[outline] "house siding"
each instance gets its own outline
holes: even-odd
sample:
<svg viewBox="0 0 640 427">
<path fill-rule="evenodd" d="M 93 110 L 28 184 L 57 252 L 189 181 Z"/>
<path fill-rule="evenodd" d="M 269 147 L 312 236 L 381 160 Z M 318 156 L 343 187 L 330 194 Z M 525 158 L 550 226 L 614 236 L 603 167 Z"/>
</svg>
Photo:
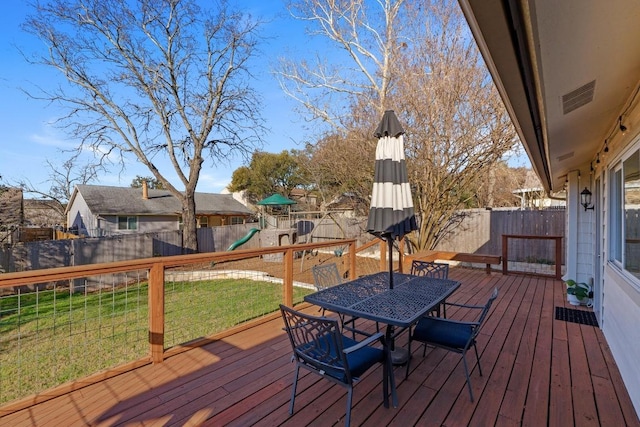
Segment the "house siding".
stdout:
<svg viewBox="0 0 640 427">
<path fill-rule="evenodd" d="M 640 280 L 624 270 L 617 264 L 609 260 L 611 257 L 609 247 L 611 240 L 609 235 L 611 221 L 608 203 L 612 186 L 610 180 L 610 172 L 621 160 L 634 151 L 640 149 L 640 137 L 637 130 L 640 120 L 640 108 L 636 108 L 633 114 L 629 114 L 628 119 L 629 129 L 636 129 L 634 133 L 625 135 L 618 133 L 614 139 L 609 143 L 610 150 L 607 156 L 603 156 L 603 166 L 596 171 L 601 177 L 603 184 L 602 202 L 595 209 L 600 209 L 602 220 L 602 258 L 598 268 L 602 268 L 603 274 L 602 305 L 602 316 L 600 325 L 617 364 L 626 387 L 637 413 L 640 414 L 640 365 L 638 358 L 640 351 Z M 596 243 L 594 234 L 592 242 Z"/>
<path fill-rule="evenodd" d="M 68 209 L 67 216 L 67 227 L 72 228 L 77 228 L 78 234 L 92 236 L 92 234 L 98 227 L 98 222 L 96 216 L 92 214 L 83 196 L 78 192 L 76 192 L 75 196 Z"/>
<path fill-rule="evenodd" d="M 604 312 L 602 329 L 619 369 L 628 392 L 637 412 L 640 413 L 640 364 L 637 359 L 640 354 L 640 295 L 629 279 L 625 277 L 623 273 L 614 266 L 609 265 L 605 266 L 605 281 L 606 285 L 603 304 Z"/>
<path fill-rule="evenodd" d="M 178 230 L 178 217 L 170 215 L 154 216 L 137 216 L 138 220 L 138 226 L 137 230 L 118 230 L 118 215 L 101 216 L 100 227 L 105 233 L 110 235 L 115 234 L 122 234 L 145 233 Z M 136 216 L 134 215 L 123 215 L 124 216 Z"/>
<path fill-rule="evenodd" d="M 577 257 L 576 281 L 593 285 L 595 273 L 594 256 L 595 258 L 595 246 L 593 243 L 595 240 L 594 230 L 595 224 L 595 212 L 590 210 L 586 211 L 580 205 L 581 210 L 579 215 L 578 228 Z"/>
<path fill-rule="evenodd" d="M 68 226 L 76 228 L 80 234 L 91 237 L 99 237 L 116 234 L 148 233 L 179 230 L 179 219 L 182 208 L 180 200 L 166 190 L 149 190 L 148 197 L 142 199 L 139 189 L 107 186 L 77 185 L 67 208 L 67 216 Z M 196 211 L 200 226 L 211 227 L 231 224 L 233 218 L 241 218 L 245 221 L 253 214 L 247 207 L 239 203 L 229 195 L 206 193 L 195 193 Z M 135 230 L 118 230 L 118 217 L 137 217 L 137 225 Z"/>
</svg>

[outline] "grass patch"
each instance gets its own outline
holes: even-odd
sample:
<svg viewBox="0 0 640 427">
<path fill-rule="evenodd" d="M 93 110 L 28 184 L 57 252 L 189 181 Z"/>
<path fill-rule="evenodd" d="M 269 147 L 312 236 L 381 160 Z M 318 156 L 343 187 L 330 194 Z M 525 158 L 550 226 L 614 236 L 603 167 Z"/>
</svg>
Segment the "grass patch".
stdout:
<svg viewBox="0 0 640 427">
<path fill-rule="evenodd" d="M 71 292 L 67 287 L 0 297 L 0 404 L 13 400 L 146 356 L 149 350 L 148 337 L 148 286 L 145 281 L 86 293 Z M 219 332 L 246 321 L 277 310 L 283 299 L 281 284 L 240 279 L 223 279 L 188 282 L 170 282 L 165 285 L 165 348 Z M 311 290 L 294 288 L 294 301 L 299 302 Z"/>
</svg>

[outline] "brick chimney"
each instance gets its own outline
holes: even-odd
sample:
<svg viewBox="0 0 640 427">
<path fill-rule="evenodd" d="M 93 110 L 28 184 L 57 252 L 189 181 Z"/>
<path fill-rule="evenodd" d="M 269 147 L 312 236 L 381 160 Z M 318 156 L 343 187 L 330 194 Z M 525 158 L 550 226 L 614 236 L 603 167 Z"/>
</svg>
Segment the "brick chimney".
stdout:
<svg viewBox="0 0 640 427">
<path fill-rule="evenodd" d="M 145 179 L 142 182 L 142 199 L 147 200 L 148 200 L 148 185 Z"/>
</svg>

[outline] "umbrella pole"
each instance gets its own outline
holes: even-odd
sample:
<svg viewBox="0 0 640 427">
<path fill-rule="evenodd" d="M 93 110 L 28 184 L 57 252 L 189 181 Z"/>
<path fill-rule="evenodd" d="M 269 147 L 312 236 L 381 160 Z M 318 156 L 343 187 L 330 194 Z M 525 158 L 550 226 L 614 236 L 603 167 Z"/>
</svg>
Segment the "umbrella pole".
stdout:
<svg viewBox="0 0 640 427">
<path fill-rule="evenodd" d="M 389 349 L 391 353 L 392 365 L 402 365 L 408 362 L 409 358 L 409 353 L 407 349 L 403 348 L 395 348 L 395 341 L 394 326 L 390 325 L 387 325 L 386 336 L 387 341 L 389 344 Z M 393 238 L 390 234 L 387 238 L 387 243 L 389 247 L 389 285 L 390 289 L 394 289 L 393 266 Z"/>
<path fill-rule="evenodd" d="M 389 259 L 389 283 L 390 289 L 394 289 L 393 268 L 393 238 L 390 234 L 387 239 L 387 243 L 389 248 L 389 255 L 388 253 Z"/>
</svg>

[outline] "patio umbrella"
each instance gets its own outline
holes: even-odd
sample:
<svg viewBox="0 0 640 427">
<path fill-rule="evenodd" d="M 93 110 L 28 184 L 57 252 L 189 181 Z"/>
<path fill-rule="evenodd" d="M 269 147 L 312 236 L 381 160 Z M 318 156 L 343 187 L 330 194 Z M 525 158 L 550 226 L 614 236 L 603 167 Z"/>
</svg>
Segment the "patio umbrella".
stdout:
<svg viewBox="0 0 640 427">
<path fill-rule="evenodd" d="M 393 110 L 386 110 L 374 134 L 379 139 L 376 150 L 373 189 L 367 227 L 368 232 L 386 240 L 389 248 L 389 286 L 393 289 L 393 240 L 401 239 L 407 234 L 417 229 L 410 187 L 409 185 L 405 160 L 403 135 L 404 131 Z"/>
</svg>

